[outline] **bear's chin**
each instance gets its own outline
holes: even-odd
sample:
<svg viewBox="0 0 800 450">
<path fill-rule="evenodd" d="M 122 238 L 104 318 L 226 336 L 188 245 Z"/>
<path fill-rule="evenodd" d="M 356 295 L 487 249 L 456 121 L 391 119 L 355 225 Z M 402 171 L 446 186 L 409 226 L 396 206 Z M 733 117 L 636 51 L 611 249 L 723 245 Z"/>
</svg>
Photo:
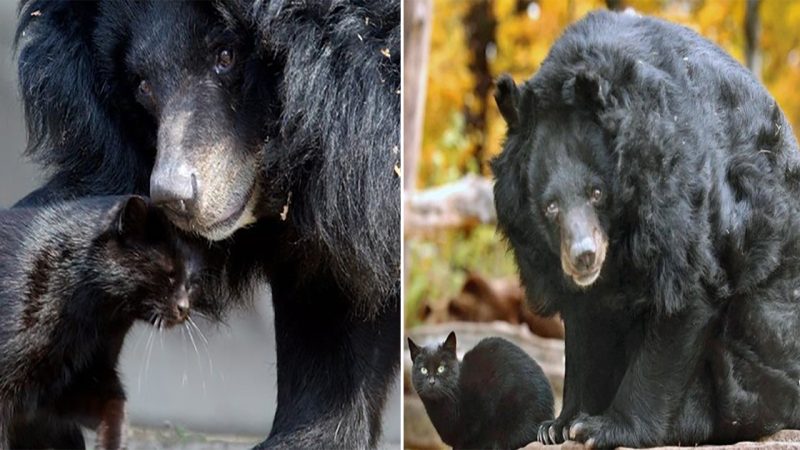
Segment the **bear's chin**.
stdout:
<svg viewBox="0 0 800 450">
<path fill-rule="evenodd" d="M 226 218 L 218 221 L 209 226 L 203 226 L 195 222 L 190 222 L 174 221 L 175 225 L 189 232 L 194 233 L 210 241 L 221 241 L 229 238 L 237 231 L 255 224 L 259 220 L 258 207 L 261 198 L 256 189 L 250 196 L 246 203 L 238 210 Z"/>
<path fill-rule="evenodd" d="M 601 271 L 599 267 L 593 272 L 588 273 L 579 275 L 575 274 L 572 274 L 571 277 L 574 283 L 578 286 L 582 288 L 587 288 L 595 282 L 599 276 Z"/>
</svg>

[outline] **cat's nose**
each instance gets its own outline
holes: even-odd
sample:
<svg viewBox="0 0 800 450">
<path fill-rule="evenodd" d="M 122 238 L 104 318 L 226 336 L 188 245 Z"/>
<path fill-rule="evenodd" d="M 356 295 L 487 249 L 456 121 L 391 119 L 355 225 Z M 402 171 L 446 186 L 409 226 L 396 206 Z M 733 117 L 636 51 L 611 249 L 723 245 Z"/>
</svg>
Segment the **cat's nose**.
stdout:
<svg viewBox="0 0 800 450">
<path fill-rule="evenodd" d="M 176 305 L 177 307 L 178 313 L 181 319 L 188 317 L 189 311 L 190 306 L 188 296 L 181 296 Z"/>
<path fill-rule="evenodd" d="M 434 385 L 435 383 L 435 378 L 431 377 L 428 380 L 429 385 Z"/>
</svg>

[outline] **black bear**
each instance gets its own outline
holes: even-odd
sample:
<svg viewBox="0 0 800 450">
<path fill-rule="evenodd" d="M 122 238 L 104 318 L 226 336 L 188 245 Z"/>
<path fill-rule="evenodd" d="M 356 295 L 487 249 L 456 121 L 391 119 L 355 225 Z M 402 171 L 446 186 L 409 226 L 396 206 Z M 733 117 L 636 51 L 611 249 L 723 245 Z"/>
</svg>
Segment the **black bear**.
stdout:
<svg viewBox="0 0 800 450">
<path fill-rule="evenodd" d="M 20 82 L 30 141 L 29 152 L 51 174 L 45 185 L 22 200 L 19 205 L 38 205 L 91 195 L 148 194 L 182 230 L 208 239 L 209 283 L 219 283 L 234 298 L 242 298 L 257 281 L 269 281 L 274 306 L 277 349 L 277 410 L 265 448 L 286 447 L 362 448 L 375 446 L 380 438 L 382 409 L 399 364 L 400 182 L 394 169 L 399 165 L 400 2 L 381 0 L 295 2 L 290 0 L 189 2 L 107 0 L 96 2 L 22 1 L 17 34 Z"/>
<path fill-rule="evenodd" d="M 532 308 L 543 314 L 561 313 L 566 329 L 566 373 L 563 410 L 556 420 L 543 426 L 542 441 L 548 443 L 570 438 L 598 447 L 715 443 L 757 438 L 785 427 L 800 427 L 800 166 L 798 147 L 787 120 L 770 95 L 749 72 L 718 47 L 689 30 L 657 19 L 598 11 L 567 28 L 533 78 L 518 87 L 507 75 L 498 80 L 496 100 L 509 129 L 502 153 L 493 163 L 498 224 L 512 247 Z"/>
</svg>

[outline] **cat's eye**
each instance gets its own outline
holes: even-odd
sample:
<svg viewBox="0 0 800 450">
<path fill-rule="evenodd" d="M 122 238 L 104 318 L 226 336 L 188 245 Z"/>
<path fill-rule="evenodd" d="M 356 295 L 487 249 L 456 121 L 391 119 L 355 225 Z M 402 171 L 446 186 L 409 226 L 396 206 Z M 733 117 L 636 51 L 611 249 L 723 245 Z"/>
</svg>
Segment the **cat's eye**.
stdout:
<svg viewBox="0 0 800 450">
<path fill-rule="evenodd" d="M 441 374 L 445 371 L 445 367 L 442 365 L 441 365 L 437 368 L 437 372 L 440 374 Z"/>
<path fill-rule="evenodd" d="M 420 371 L 423 375 L 427 375 L 428 371 L 427 368 L 423 367 L 420 370 Z"/>
</svg>

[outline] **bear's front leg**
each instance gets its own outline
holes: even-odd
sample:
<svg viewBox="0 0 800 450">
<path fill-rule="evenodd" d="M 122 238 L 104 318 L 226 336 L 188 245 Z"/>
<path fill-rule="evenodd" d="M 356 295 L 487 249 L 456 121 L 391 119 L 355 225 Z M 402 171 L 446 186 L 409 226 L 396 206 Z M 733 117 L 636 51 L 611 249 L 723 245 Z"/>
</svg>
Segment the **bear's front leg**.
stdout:
<svg viewBox="0 0 800 450">
<path fill-rule="evenodd" d="M 569 427 L 569 437 L 592 447 L 605 448 L 621 446 L 638 447 L 680 443 L 665 441 L 671 436 L 680 436 L 680 430 L 673 430 L 671 421 L 681 406 L 687 389 L 697 373 L 706 340 L 710 314 L 704 308 L 696 308 L 670 317 L 651 317 L 646 323 L 643 341 L 628 367 L 617 392 L 609 408 L 600 415 L 579 415 Z M 679 442 L 687 445 L 695 444 L 694 442 Z"/>
<path fill-rule="evenodd" d="M 610 406 L 621 379 L 620 367 L 625 364 L 623 343 L 625 331 L 616 326 L 613 315 L 596 304 L 567 305 L 562 312 L 565 328 L 565 358 L 566 362 L 562 412 L 557 419 L 540 423 L 538 434 L 538 441 L 546 445 L 559 444 L 567 440 L 570 425 L 581 412 L 598 414 Z"/>
<path fill-rule="evenodd" d="M 389 389 L 396 376 L 399 363 L 400 322 L 399 287 L 384 309 L 371 319 L 354 317 L 351 299 L 335 286 L 322 283 L 300 286 L 288 277 L 276 277 L 271 283 L 275 316 L 277 363 L 277 408 L 271 431 L 267 439 L 256 447 L 260 449 L 369 449 L 377 447 L 381 432 L 381 418 Z"/>
</svg>

